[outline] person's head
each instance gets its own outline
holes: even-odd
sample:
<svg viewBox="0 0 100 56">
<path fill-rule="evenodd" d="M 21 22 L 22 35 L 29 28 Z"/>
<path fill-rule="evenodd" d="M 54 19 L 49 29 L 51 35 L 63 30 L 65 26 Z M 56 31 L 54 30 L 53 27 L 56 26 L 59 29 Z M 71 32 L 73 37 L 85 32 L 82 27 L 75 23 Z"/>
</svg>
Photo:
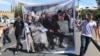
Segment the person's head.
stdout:
<svg viewBox="0 0 100 56">
<path fill-rule="evenodd" d="M 59 14 L 58 17 L 59 22 L 60 21 L 64 21 L 64 17 L 63 14 Z"/>
<path fill-rule="evenodd" d="M 68 9 L 67 12 L 67 14 L 72 15 L 72 9 Z"/>
<path fill-rule="evenodd" d="M 62 10 L 58 10 L 57 13 L 58 14 L 62 13 Z"/>
<path fill-rule="evenodd" d="M 26 22 L 32 22 L 32 16 L 31 15 L 27 15 L 26 18 Z"/>
<path fill-rule="evenodd" d="M 52 14 L 53 13 L 49 12 L 47 13 L 47 17 L 52 18 Z"/>
<path fill-rule="evenodd" d="M 87 19 L 90 20 L 94 19 L 93 18 L 93 14 L 92 13 L 88 13 L 87 15 Z"/>
<path fill-rule="evenodd" d="M 34 22 L 38 22 L 39 20 L 39 16 L 35 16 L 34 21 Z"/>
<path fill-rule="evenodd" d="M 26 13 L 30 16 L 31 16 L 31 12 Z"/>
<path fill-rule="evenodd" d="M 17 20 L 21 20 L 21 15 L 18 15 L 16 16 Z"/>
<path fill-rule="evenodd" d="M 46 16 L 43 12 L 41 15 L 42 18 L 45 18 Z"/>
<path fill-rule="evenodd" d="M 8 16 L 4 15 L 3 14 L 3 18 L 4 20 L 9 19 Z"/>
</svg>

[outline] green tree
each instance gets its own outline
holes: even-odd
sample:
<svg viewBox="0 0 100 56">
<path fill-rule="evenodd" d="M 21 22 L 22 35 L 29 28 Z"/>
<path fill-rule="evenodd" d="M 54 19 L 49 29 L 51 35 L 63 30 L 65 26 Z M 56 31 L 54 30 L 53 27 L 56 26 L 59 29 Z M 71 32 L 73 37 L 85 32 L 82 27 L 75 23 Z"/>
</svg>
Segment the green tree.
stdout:
<svg viewBox="0 0 100 56">
<path fill-rule="evenodd" d="M 22 17 L 22 5 L 24 4 L 19 3 L 18 6 L 15 7 L 15 17 L 17 15 L 21 15 Z"/>
<path fill-rule="evenodd" d="M 99 17 L 100 19 L 100 8 L 98 9 L 94 12 L 94 18 L 96 21 Z"/>
<path fill-rule="evenodd" d="M 81 16 L 83 20 L 84 19 L 86 18 L 87 10 L 85 10 L 85 9 L 81 11 L 80 18 Z"/>
</svg>

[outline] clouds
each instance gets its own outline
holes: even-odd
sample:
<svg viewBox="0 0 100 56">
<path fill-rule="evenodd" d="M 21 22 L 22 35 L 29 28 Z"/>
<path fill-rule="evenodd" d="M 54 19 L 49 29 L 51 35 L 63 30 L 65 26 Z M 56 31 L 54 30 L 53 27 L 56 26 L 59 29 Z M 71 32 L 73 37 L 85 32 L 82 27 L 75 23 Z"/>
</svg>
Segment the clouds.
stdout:
<svg viewBox="0 0 100 56">
<path fill-rule="evenodd" d="M 18 2 L 23 3 L 29 5 L 39 4 L 40 3 L 28 2 L 24 1 L 20 1 Z"/>
<path fill-rule="evenodd" d="M 17 2 L 23 3 L 27 5 L 41 5 L 41 4 L 51 4 L 51 3 L 55 3 L 55 2 L 63 1 L 63 0 L 46 0 L 44 1 L 44 0 L 21 0 L 21 1 L 19 1 L 17 0 Z M 64 0 L 64 1 L 66 1 Z"/>
<path fill-rule="evenodd" d="M 3 0 L 0 0 L 0 4 L 2 4 L 6 5 L 11 6 L 11 3 L 7 1 Z"/>
</svg>

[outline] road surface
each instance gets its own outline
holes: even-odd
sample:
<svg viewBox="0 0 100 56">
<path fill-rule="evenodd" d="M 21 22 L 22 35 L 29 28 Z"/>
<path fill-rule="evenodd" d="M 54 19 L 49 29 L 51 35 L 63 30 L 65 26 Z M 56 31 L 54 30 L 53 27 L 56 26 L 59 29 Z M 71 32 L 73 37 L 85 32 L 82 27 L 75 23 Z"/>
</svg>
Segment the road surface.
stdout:
<svg viewBox="0 0 100 56">
<path fill-rule="evenodd" d="M 0 56 L 14 56 L 14 52 L 16 44 L 15 36 L 14 35 L 14 30 L 11 35 L 10 33 L 9 35 L 12 41 L 11 43 L 7 43 L 2 49 L 2 51 L 1 49 L 2 55 Z M 24 46 L 23 50 L 22 50 L 18 52 L 18 56 L 77 56 L 75 55 L 71 55 L 73 54 L 68 55 L 64 54 L 49 54 L 35 53 L 27 53 L 26 48 L 25 40 L 22 40 L 22 42 Z M 86 56 L 100 56 L 100 53 L 93 44 L 92 42 L 91 42 L 86 53 Z M 80 51 L 80 32 L 76 32 L 76 41 L 75 39 L 76 43 L 76 52 L 77 50 L 76 54 L 79 55 Z"/>
</svg>

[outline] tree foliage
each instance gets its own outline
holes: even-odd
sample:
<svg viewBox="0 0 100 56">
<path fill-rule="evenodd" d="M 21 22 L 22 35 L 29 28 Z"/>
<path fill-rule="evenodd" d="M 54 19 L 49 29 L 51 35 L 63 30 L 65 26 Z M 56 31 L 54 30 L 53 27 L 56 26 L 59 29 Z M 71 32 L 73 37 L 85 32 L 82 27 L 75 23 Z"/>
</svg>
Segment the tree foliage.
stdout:
<svg viewBox="0 0 100 56">
<path fill-rule="evenodd" d="M 15 18 L 16 16 L 17 15 L 21 15 L 22 17 L 22 4 L 19 4 L 19 5 L 15 7 Z"/>
<path fill-rule="evenodd" d="M 81 16 L 83 20 L 84 19 L 86 18 L 86 14 L 89 12 L 92 12 L 94 16 L 94 20 L 98 20 L 96 19 L 100 18 L 100 8 L 96 10 L 87 10 L 85 9 L 81 11 L 80 18 Z"/>
<path fill-rule="evenodd" d="M 94 12 L 94 18 L 96 21 L 99 17 L 100 19 L 100 8 L 95 11 Z"/>
<path fill-rule="evenodd" d="M 81 17 L 83 18 L 81 19 L 85 19 L 86 18 L 87 10 L 82 10 L 80 16 Z"/>
</svg>

